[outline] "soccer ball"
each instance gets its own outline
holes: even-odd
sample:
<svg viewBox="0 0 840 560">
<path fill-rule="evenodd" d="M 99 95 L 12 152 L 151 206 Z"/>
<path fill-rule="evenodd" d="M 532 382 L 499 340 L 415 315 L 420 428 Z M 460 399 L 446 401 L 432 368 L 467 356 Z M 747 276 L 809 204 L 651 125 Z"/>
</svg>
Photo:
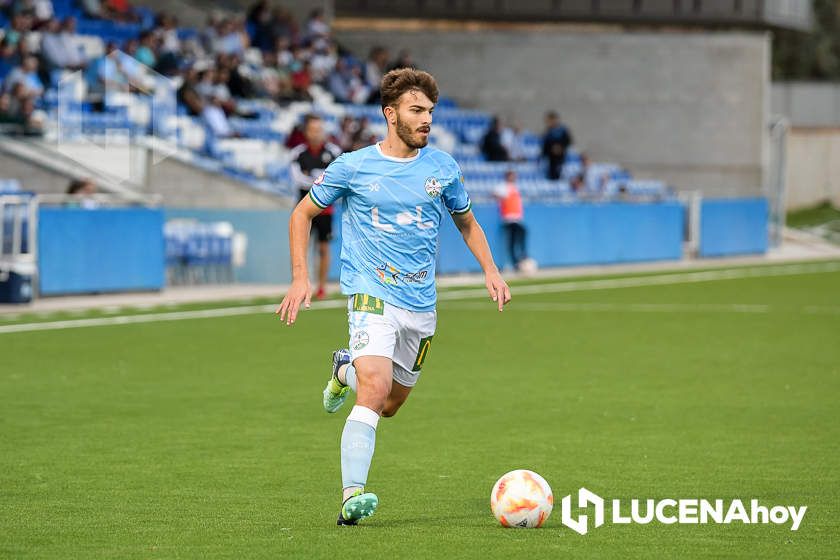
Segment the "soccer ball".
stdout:
<svg viewBox="0 0 840 560">
<path fill-rule="evenodd" d="M 493 487 L 491 495 L 491 508 L 498 521 L 505 527 L 536 528 L 541 527 L 551 513 L 553 506 L 553 497 L 551 489 L 545 479 L 533 471 L 521 469 L 509 472 L 502 476 Z"/>
</svg>

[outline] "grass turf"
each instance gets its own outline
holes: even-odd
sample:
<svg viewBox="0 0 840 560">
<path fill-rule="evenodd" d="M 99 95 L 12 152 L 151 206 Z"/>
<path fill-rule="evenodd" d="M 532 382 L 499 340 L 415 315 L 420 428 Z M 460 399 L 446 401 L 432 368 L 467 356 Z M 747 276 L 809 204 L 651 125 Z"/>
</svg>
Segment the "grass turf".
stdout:
<svg viewBox="0 0 840 560">
<path fill-rule="evenodd" d="M 369 484 L 382 500 L 377 515 L 355 528 L 335 528 L 339 502 L 338 442 L 345 412 L 328 416 L 319 405 L 331 351 L 347 338 L 342 310 L 307 311 L 294 328 L 282 327 L 271 314 L 0 335 L 0 557 L 75 558 L 332 558 L 336 556 L 453 557 L 571 556 L 600 557 L 836 557 L 840 527 L 840 427 L 837 398 L 840 393 L 840 273 L 831 273 L 519 296 L 503 315 L 477 300 L 441 302 L 438 331 L 418 389 L 395 418 L 381 420 Z M 773 525 L 606 525 L 583 537 L 560 525 L 559 499 L 583 486 L 606 498 L 759 498 L 766 505 L 809 505 L 800 531 Z M 489 512 L 489 491 L 498 476 L 514 468 L 533 468 L 551 483 L 558 507 L 541 531 L 502 530 Z"/>
</svg>

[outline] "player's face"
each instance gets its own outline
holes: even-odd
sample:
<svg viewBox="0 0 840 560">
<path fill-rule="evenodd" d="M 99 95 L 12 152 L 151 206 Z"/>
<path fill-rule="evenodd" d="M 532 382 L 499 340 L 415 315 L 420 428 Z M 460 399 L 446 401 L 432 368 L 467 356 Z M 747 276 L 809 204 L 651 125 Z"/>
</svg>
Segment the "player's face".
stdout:
<svg viewBox="0 0 840 560">
<path fill-rule="evenodd" d="M 419 91 L 412 90 L 403 94 L 396 109 L 396 132 L 400 139 L 411 149 L 418 149 L 424 147 L 428 144 L 434 104 L 425 94 Z"/>
</svg>

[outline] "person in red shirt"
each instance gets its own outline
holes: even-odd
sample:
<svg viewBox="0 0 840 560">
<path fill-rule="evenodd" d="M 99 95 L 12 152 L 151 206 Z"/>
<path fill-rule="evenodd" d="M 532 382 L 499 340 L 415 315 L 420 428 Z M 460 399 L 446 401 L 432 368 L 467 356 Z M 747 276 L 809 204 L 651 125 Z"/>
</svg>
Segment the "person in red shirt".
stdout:
<svg viewBox="0 0 840 560">
<path fill-rule="evenodd" d="M 527 259 L 526 242 L 526 230 L 524 224 L 524 212 L 521 194 L 516 183 L 516 173 L 512 170 L 508 170 L 505 175 L 505 182 L 499 185 L 494 191 L 494 195 L 498 202 L 502 221 L 506 236 L 511 261 L 516 269 L 520 270 L 523 262 Z"/>
</svg>

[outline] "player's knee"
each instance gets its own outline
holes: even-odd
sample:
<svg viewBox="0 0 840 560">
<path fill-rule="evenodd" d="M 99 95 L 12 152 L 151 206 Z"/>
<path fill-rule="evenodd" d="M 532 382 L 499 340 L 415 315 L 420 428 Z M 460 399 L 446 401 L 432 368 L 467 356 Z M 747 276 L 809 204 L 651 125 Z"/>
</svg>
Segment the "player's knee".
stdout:
<svg viewBox="0 0 840 560">
<path fill-rule="evenodd" d="M 379 405 L 375 408 L 381 409 L 385 407 L 387 399 L 391 389 L 389 380 L 376 376 L 360 377 L 357 372 L 358 388 L 358 393 L 359 397 Z"/>
</svg>

